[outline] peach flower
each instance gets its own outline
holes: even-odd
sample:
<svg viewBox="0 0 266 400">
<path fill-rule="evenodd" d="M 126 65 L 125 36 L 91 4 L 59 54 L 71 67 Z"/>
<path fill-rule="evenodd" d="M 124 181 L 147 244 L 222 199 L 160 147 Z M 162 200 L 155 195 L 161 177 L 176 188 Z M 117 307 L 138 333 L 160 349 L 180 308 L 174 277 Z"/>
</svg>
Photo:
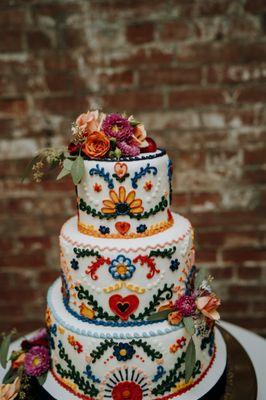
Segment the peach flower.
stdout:
<svg viewBox="0 0 266 400">
<path fill-rule="evenodd" d="M 168 320 L 171 325 L 178 325 L 181 321 L 183 317 L 182 313 L 179 311 L 174 311 L 168 314 Z"/>
<path fill-rule="evenodd" d="M 218 298 L 213 295 L 209 295 L 211 296 L 203 296 L 196 299 L 196 305 L 203 315 L 212 320 L 219 320 L 220 316 L 218 312 L 217 313 L 217 308 L 220 306 L 221 302 Z"/>
<path fill-rule="evenodd" d="M 97 158 L 101 158 L 105 156 L 109 150 L 110 148 L 110 142 L 106 135 L 102 132 L 98 131 L 94 131 L 94 132 L 88 135 L 86 141 L 83 146 L 82 149 L 85 154 L 90 158 L 94 159 Z"/>
<path fill-rule="evenodd" d="M 103 119 L 105 116 L 97 110 L 95 111 L 89 111 L 86 113 L 81 114 L 76 120 L 77 125 L 83 133 L 87 135 L 91 133 L 100 129 L 101 123 Z"/>
<path fill-rule="evenodd" d="M 143 124 L 139 124 L 134 127 L 133 138 L 134 141 L 138 147 L 143 148 L 147 147 L 148 146 L 148 142 L 146 140 L 147 135 L 146 130 Z"/>
<path fill-rule="evenodd" d="M 26 354 L 24 352 L 22 353 L 21 353 L 17 359 L 12 362 L 12 368 L 14 369 L 18 369 L 22 364 L 23 366 Z"/>
<path fill-rule="evenodd" d="M 12 400 L 16 398 L 18 393 L 20 389 L 20 380 L 18 376 L 13 383 L 9 384 L 4 384 L 0 385 L 0 400 Z"/>
</svg>

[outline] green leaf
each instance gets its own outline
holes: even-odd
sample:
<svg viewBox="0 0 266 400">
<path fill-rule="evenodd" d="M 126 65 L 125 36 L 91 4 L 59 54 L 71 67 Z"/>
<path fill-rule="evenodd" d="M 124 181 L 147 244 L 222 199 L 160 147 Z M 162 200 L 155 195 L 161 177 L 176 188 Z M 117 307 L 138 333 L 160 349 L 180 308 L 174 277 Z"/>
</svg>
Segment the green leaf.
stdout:
<svg viewBox="0 0 266 400">
<path fill-rule="evenodd" d="M 70 174 L 70 171 L 64 168 L 63 168 L 58 175 L 56 179 L 56 180 L 60 180 L 61 179 L 67 175 Z"/>
<path fill-rule="evenodd" d="M 67 171 L 71 171 L 72 166 L 73 164 L 73 160 L 71 160 L 67 158 L 66 158 L 63 163 L 64 169 L 69 170 Z"/>
<path fill-rule="evenodd" d="M 21 177 L 21 182 L 23 183 L 25 179 L 29 176 L 32 170 L 33 165 L 42 158 L 42 154 L 38 154 L 28 163 Z"/>
<path fill-rule="evenodd" d="M 134 126 L 132 127 L 139 125 L 140 123 L 140 122 L 134 119 L 132 119 L 128 122 L 130 122 L 131 126 Z"/>
<path fill-rule="evenodd" d="M 194 322 L 192 317 L 185 317 L 184 319 L 183 317 L 183 322 L 185 327 L 187 331 L 190 335 L 193 335 L 195 332 Z"/>
<path fill-rule="evenodd" d="M 195 368 L 196 356 L 196 351 L 194 342 L 192 336 L 186 350 L 185 363 L 185 381 L 187 384 L 193 374 L 194 366 Z"/>
<path fill-rule="evenodd" d="M 45 382 L 47 378 L 48 372 L 48 371 L 43 374 L 37 377 L 38 383 L 42 386 Z"/>
<path fill-rule="evenodd" d="M 199 289 L 199 287 L 200 287 L 202 283 L 205 278 L 205 273 L 201 270 L 199 270 L 196 275 L 195 278 L 195 289 Z"/>
<path fill-rule="evenodd" d="M 1 344 L 0 349 L 0 362 L 1 366 L 5 369 L 7 364 L 7 358 L 10 344 L 12 335 L 12 333 L 10 333 L 10 334 L 4 337 Z"/>
<path fill-rule="evenodd" d="M 16 374 L 12 367 L 13 366 L 11 366 L 6 373 L 3 379 L 3 384 L 11 383 L 15 380 Z"/>
<path fill-rule="evenodd" d="M 80 156 L 78 156 L 73 162 L 71 169 L 71 174 L 74 184 L 77 185 L 80 181 L 81 180 L 84 173 L 84 161 L 82 157 Z"/>
<path fill-rule="evenodd" d="M 148 317 L 147 319 L 151 321 L 155 321 L 160 320 L 167 319 L 169 313 L 173 311 L 172 309 L 166 309 L 168 310 L 164 310 L 153 314 L 149 316 Z"/>
</svg>

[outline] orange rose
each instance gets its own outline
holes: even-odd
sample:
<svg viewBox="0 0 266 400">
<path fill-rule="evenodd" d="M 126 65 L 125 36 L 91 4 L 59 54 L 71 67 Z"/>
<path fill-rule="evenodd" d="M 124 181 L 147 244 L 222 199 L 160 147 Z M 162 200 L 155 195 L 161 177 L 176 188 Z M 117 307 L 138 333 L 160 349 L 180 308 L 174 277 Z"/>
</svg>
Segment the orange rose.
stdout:
<svg viewBox="0 0 266 400">
<path fill-rule="evenodd" d="M 103 132 L 95 131 L 89 135 L 88 136 L 85 143 L 84 144 L 82 149 L 85 154 L 90 158 L 94 159 L 97 158 L 101 158 L 105 156 L 109 150 L 110 148 L 110 142 L 106 135 Z"/>
<path fill-rule="evenodd" d="M 220 306 L 221 302 L 218 298 L 213 295 L 211 295 L 207 296 L 199 297 L 196 301 L 196 305 L 203 315 L 212 320 L 219 320 L 220 316 L 218 312 L 217 313 L 217 308 Z"/>
<path fill-rule="evenodd" d="M 13 369 L 17 369 L 22 365 L 24 364 L 25 356 L 26 356 L 25 353 L 21 353 L 17 359 L 12 362 L 12 367 Z"/>
</svg>

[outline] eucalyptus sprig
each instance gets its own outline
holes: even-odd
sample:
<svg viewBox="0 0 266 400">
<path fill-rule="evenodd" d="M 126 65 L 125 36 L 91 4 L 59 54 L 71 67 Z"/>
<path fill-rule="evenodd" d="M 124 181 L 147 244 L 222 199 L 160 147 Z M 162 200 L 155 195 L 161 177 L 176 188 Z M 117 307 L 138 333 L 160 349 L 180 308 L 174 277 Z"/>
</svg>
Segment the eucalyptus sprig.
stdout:
<svg viewBox="0 0 266 400">
<path fill-rule="evenodd" d="M 8 356 L 9 348 L 11 343 L 12 337 L 16 334 L 16 330 L 12 330 L 9 334 L 5 335 L 4 333 L 2 336 L 2 340 L 0 346 L 0 362 L 1 366 L 5 369 L 7 365 L 8 360 Z"/>
</svg>

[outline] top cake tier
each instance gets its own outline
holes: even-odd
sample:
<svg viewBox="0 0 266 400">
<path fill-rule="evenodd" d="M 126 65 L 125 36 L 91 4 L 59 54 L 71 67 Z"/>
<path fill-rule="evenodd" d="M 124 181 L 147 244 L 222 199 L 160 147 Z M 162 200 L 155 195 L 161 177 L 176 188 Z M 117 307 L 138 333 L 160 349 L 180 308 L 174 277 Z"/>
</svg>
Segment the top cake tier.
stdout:
<svg viewBox="0 0 266 400">
<path fill-rule="evenodd" d="M 130 238 L 150 236 L 168 229 L 174 222 L 170 211 L 172 164 L 164 150 L 159 149 L 153 152 L 141 154 L 135 157 L 123 157 L 118 162 L 110 159 L 90 160 L 84 160 L 85 170 L 81 181 L 77 186 L 78 208 L 78 228 L 80 232 L 96 237 L 115 238 Z"/>
</svg>

